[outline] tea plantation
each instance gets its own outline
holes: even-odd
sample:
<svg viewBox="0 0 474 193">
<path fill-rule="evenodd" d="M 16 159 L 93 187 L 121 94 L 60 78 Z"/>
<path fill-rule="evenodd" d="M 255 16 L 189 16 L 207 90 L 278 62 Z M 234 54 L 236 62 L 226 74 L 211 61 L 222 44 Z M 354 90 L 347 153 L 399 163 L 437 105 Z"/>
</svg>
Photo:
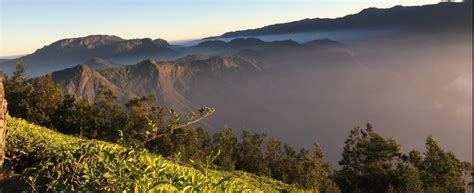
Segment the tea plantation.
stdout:
<svg viewBox="0 0 474 193">
<path fill-rule="evenodd" d="M 215 152 L 207 157 L 207 163 L 195 163 L 191 165 L 187 165 L 152 154 L 142 149 L 133 149 L 114 144 L 96 140 L 88 140 L 72 136 L 64 135 L 47 128 L 37 126 L 20 119 L 8 118 L 9 126 L 6 151 L 7 158 L 6 165 L 9 171 L 13 171 L 11 179 L 18 183 L 23 183 L 26 191 L 80 191 L 84 190 L 140 192 L 182 191 L 186 192 L 203 191 L 274 192 L 288 191 L 295 192 L 301 191 L 290 185 L 279 182 L 266 177 L 262 177 L 243 172 L 226 172 L 213 169 L 212 161 L 218 156 L 220 152 Z"/>
</svg>

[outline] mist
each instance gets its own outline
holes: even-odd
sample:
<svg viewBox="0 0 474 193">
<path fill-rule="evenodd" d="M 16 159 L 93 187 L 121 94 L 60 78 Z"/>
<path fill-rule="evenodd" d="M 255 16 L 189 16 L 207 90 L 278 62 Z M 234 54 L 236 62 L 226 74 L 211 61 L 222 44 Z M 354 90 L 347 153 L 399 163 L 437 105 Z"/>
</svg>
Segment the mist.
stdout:
<svg viewBox="0 0 474 193">
<path fill-rule="evenodd" d="M 210 121 L 216 127 L 215 132 L 226 126 L 237 129 L 248 128 L 257 132 L 265 132 L 298 148 L 310 148 L 315 141 L 320 143 L 328 160 L 336 166 L 350 129 L 357 126 L 365 127 L 367 122 L 373 123 L 376 131 L 388 138 L 395 137 L 405 152 L 415 149 L 423 151 L 426 137 L 430 135 L 435 136 L 446 150 L 452 151 L 463 160 L 470 160 L 472 155 L 472 38 L 470 34 L 455 35 L 414 35 L 410 37 L 377 39 L 377 41 L 343 42 L 346 48 L 333 51 L 279 52 L 264 54 L 260 57 L 268 67 L 267 72 L 243 74 L 219 82 L 209 81 L 201 82 L 200 94 L 187 93 L 188 98 L 196 104 L 216 107 L 217 111 Z"/>
<path fill-rule="evenodd" d="M 357 126 L 364 127 L 369 122 L 375 126 L 375 130 L 387 138 L 395 137 L 405 152 L 415 149 L 423 151 L 426 137 L 433 134 L 445 149 L 455 152 L 458 157 L 470 161 L 472 154 L 472 33 L 403 34 L 394 29 L 373 31 L 345 31 L 321 33 L 290 34 L 257 37 L 266 41 L 293 40 L 302 44 L 315 39 L 330 38 L 341 43 L 337 46 L 314 47 L 303 45 L 280 45 L 264 50 L 245 50 L 239 52 L 233 49 L 231 53 L 213 51 L 216 55 L 225 54 L 239 55 L 262 63 L 262 69 L 222 70 L 211 71 L 220 75 L 208 78 L 206 73 L 201 73 L 213 67 L 202 66 L 192 67 L 197 69 L 195 80 L 181 88 L 174 85 L 187 102 L 192 103 L 194 107 L 207 106 L 215 107 L 217 111 L 204 125 L 211 135 L 225 127 L 231 127 L 239 131 L 245 127 L 255 132 L 264 132 L 297 148 L 311 148 L 314 142 L 320 142 L 327 159 L 336 167 L 350 129 Z M 155 55 L 128 55 L 124 57 L 106 58 L 111 61 L 122 64 L 132 64 L 147 58 L 152 58 L 171 61 L 184 54 L 165 56 Z M 35 71 L 31 66 L 27 66 L 27 74 L 41 74 L 83 63 L 78 61 L 70 64 L 63 63 L 51 69 L 41 66 L 41 72 Z M 159 88 L 145 88 L 135 84 L 136 89 L 143 89 L 139 92 L 144 95 L 155 94 L 150 92 Z"/>
<path fill-rule="evenodd" d="M 401 32 L 399 29 L 391 28 L 393 29 L 379 29 L 369 30 L 365 29 L 353 30 L 331 30 L 314 32 L 296 33 L 287 33 L 275 35 L 252 36 L 253 38 L 257 38 L 264 41 L 268 42 L 275 41 L 292 40 L 299 43 L 305 43 L 317 39 L 329 39 L 348 43 L 357 42 L 363 41 L 371 39 L 372 40 L 381 38 L 385 38 L 397 35 Z M 193 46 L 208 40 L 209 39 L 196 39 L 198 40 L 193 40 L 171 41 L 171 43 L 182 46 Z M 214 40 L 219 40 L 227 42 L 237 38 L 248 38 L 246 37 L 234 37 L 230 38 L 211 38 Z"/>
</svg>

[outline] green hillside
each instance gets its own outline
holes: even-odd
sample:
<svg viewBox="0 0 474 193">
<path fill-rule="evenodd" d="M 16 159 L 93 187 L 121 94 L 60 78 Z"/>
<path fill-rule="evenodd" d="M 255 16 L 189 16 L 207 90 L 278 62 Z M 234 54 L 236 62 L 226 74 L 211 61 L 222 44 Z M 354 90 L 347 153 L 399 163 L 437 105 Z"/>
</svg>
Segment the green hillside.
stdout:
<svg viewBox="0 0 474 193">
<path fill-rule="evenodd" d="M 191 166 L 183 166 L 174 161 L 147 152 L 143 150 L 135 150 L 115 144 L 94 140 L 88 140 L 61 134 L 52 130 L 34 125 L 20 119 L 9 118 L 9 130 L 6 148 L 8 159 L 6 163 L 8 168 L 20 174 L 14 174 L 18 182 L 26 181 L 28 186 L 39 191 L 50 190 L 69 190 L 73 191 L 94 189 L 104 191 L 158 191 L 162 190 L 171 191 L 226 191 L 247 191 L 251 192 L 260 191 L 268 192 L 285 191 L 301 191 L 289 185 L 265 177 L 261 177 L 243 172 L 229 172 L 207 169 L 207 164 L 195 164 Z"/>
</svg>

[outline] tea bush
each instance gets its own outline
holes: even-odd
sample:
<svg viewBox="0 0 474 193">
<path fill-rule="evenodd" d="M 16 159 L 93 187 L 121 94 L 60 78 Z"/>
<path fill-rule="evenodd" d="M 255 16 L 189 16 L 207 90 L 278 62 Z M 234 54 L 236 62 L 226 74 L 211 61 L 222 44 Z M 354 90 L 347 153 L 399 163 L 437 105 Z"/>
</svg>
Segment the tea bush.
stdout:
<svg viewBox="0 0 474 193">
<path fill-rule="evenodd" d="M 301 191 L 292 186 L 266 177 L 262 177 L 243 172 L 232 172 L 220 171 L 211 169 L 213 161 L 219 156 L 219 152 L 214 152 L 208 156 L 205 163 L 193 162 L 192 166 L 184 166 L 157 155 L 152 154 L 143 149 L 126 148 L 116 144 L 95 140 L 88 140 L 61 134 L 52 130 L 34 125 L 20 119 L 9 118 L 9 130 L 6 150 L 7 154 L 6 169 L 13 172 L 12 176 L 26 185 L 24 190 L 31 191 L 79 191 L 86 190 L 109 191 L 149 191 L 153 192 L 160 191 L 183 191 L 187 192 L 200 191 L 246 191 L 250 192 L 261 191 L 267 192 L 286 191 Z"/>
</svg>

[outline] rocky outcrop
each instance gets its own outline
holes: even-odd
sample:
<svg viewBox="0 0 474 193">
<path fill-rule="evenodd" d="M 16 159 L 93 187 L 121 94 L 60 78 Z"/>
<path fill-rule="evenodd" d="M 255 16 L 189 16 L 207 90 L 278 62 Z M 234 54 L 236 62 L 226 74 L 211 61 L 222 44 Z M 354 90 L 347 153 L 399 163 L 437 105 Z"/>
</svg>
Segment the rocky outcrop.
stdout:
<svg viewBox="0 0 474 193">
<path fill-rule="evenodd" d="M 198 108 L 187 95 L 190 92 L 194 93 L 198 92 L 209 83 L 215 82 L 224 83 L 233 80 L 232 77 L 242 78 L 248 73 L 257 73 L 265 69 L 265 65 L 259 61 L 240 56 L 227 55 L 229 56 L 189 56 L 174 62 L 165 62 L 148 59 L 133 65 L 115 67 L 102 70 L 93 69 L 87 65 L 81 65 L 52 73 L 53 80 L 62 87 L 63 93 L 80 97 L 92 102 L 96 96 L 98 88 L 102 86 L 108 87 L 118 98 L 123 104 L 136 97 L 152 95 L 156 96 L 157 100 L 157 105 L 163 106 L 172 107 L 179 111 L 186 112 Z"/>
<path fill-rule="evenodd" d="M 7 105 L 7 103 L 5 99 L 5 94 L 3 84 L 3 80 L 4 79 L 0 78 L 0 176 L 2 171 L 3 163 L 5 156 L 5 148 L 7 129 L 7 122 L 6 118 L 8 114 Z"/>
</svg>

